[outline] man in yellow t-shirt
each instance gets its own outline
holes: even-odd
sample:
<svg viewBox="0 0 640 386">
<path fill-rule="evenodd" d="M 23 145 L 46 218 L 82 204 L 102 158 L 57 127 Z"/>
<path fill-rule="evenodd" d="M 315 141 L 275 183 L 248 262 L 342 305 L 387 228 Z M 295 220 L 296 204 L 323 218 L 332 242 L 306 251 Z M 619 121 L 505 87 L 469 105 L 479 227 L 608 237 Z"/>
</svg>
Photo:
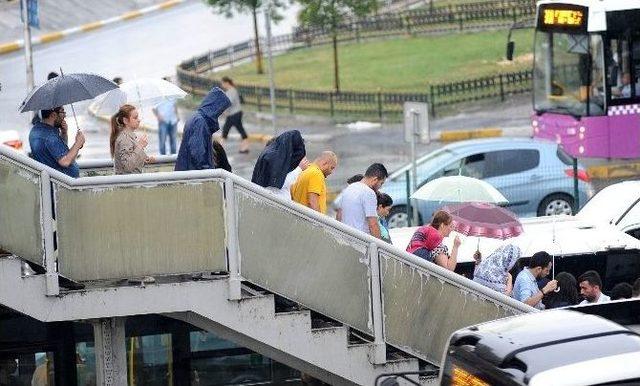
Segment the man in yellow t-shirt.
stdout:
<svg viewBox="0 0 640 386">
<path fill-rule="evenodd" d="M 301 174 L 291 188 L 292 200 L 326 215 L 327 207 L 327 192 L 325 180 L 333 171 L 336 167 L 338 162 L 336 154 L 330 151 L 324 151 Z"/>
</svg>

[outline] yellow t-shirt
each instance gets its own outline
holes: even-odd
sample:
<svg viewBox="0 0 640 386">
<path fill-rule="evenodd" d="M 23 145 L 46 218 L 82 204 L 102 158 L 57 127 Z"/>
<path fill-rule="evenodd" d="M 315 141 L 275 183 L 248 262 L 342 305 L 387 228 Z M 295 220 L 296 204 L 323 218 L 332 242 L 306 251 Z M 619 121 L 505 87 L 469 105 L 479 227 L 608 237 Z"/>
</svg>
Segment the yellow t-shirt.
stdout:
<svg viewBox="0 0 640 386">
<path fill-rule="evenodd" d="M 291 196 L 294 201 L 306 206 L 309 207 L 308 193 L 314 193 L 320 195 L 318 200 L 321 213 L 326 214 L 327 210 L 327 194 L 324 174 L 318 167 L 318 166 L 312 163 L 301 173 L 296 181 L 291 188 Z"/>
</svg>

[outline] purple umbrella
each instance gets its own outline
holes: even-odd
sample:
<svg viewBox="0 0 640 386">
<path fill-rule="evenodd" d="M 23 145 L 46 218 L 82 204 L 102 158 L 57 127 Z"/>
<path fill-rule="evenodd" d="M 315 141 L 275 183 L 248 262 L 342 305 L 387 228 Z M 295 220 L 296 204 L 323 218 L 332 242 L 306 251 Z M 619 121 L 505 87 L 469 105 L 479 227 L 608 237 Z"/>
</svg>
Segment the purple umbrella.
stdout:
<svg viewBox="0 0 640 386">
<path fill-rule="evenodd" d="M 454 229 L 458 232 L 470 236 L 485 237 L 498 239 L 502 240 L 520 235 L 523 231 L 522 225 L 515 214 L 503 208 L 490 203 L 483 203 L 473 202 L 446 206 L 442 209 L 446 211 L 453 217 Z"/>
</svg>

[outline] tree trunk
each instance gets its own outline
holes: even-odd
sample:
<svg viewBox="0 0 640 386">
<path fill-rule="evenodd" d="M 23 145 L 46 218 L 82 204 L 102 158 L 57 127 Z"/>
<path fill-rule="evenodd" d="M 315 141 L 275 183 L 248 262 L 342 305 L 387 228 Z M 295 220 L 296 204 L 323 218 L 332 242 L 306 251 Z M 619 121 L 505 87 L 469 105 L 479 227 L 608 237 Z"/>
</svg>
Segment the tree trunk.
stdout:
<svg viewBox="0 0 640 386">
<path fill-rule="evenodd" d="M 333 41 L 333 45 L 334 67 L 334 86 L 336 93 L 340 93 L 339 74 L 338 53 L 337 33 L 334 31 L 332 39 Z"/>
<path fill-rule="evenodd" d="M 262 59 L 262 55 L 260 47 L 258 27 L 257 18 L 257 12 L 256 8 L 253 8 L 252 11 L 254 31 L 254 41 L 256 52 L 255 51 L 256 58 L 257 74 L 264 74 Z"/>
</svg>

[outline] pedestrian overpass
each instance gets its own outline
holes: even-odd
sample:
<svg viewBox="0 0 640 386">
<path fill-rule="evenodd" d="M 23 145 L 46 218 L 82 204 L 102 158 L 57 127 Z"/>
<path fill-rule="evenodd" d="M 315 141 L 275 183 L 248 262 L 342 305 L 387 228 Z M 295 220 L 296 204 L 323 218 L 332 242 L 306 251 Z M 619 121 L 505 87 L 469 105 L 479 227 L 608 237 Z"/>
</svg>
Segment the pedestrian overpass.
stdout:
<svg viewBox="0 0 640 386">
<path fill-rule="evenodd" d="M 173 172 L 169 157 L 149 169 L 149 174 L 113 176 L 109 160 L 82 164 L 82 178 L 71 178 L 0 145 L 0 248 L 11 255 L 0 258 L 0 304 L 43 322 L 88 320 L 94 324 L 98 384 L 126 386 L 127 376 L 123 319 L 135 315 L 158 314 L 185 321 L 332 384 L 372 385 L 378 374 L 405 371 L 416 371 L 427 366 L 438 366 L 449 335 L 460 327 L 534 310 L 527 306 L 301 206 L 270 195 L 266 190 L 223 170 Z M 66 290 L 58 285 L 59 274 L 87 285 L 84 290 Z M 285 298 L 299 306 L 284 312 L 276 312 L 275 300 Z M 24 261 L 45 267 L 46 274 L 25 275 Z M 132 286 L 126 279 L 154 275 L 157 283 Z M 318 327 L 312 324 L 312 312 L 331 322 Z"/>
</svg>

